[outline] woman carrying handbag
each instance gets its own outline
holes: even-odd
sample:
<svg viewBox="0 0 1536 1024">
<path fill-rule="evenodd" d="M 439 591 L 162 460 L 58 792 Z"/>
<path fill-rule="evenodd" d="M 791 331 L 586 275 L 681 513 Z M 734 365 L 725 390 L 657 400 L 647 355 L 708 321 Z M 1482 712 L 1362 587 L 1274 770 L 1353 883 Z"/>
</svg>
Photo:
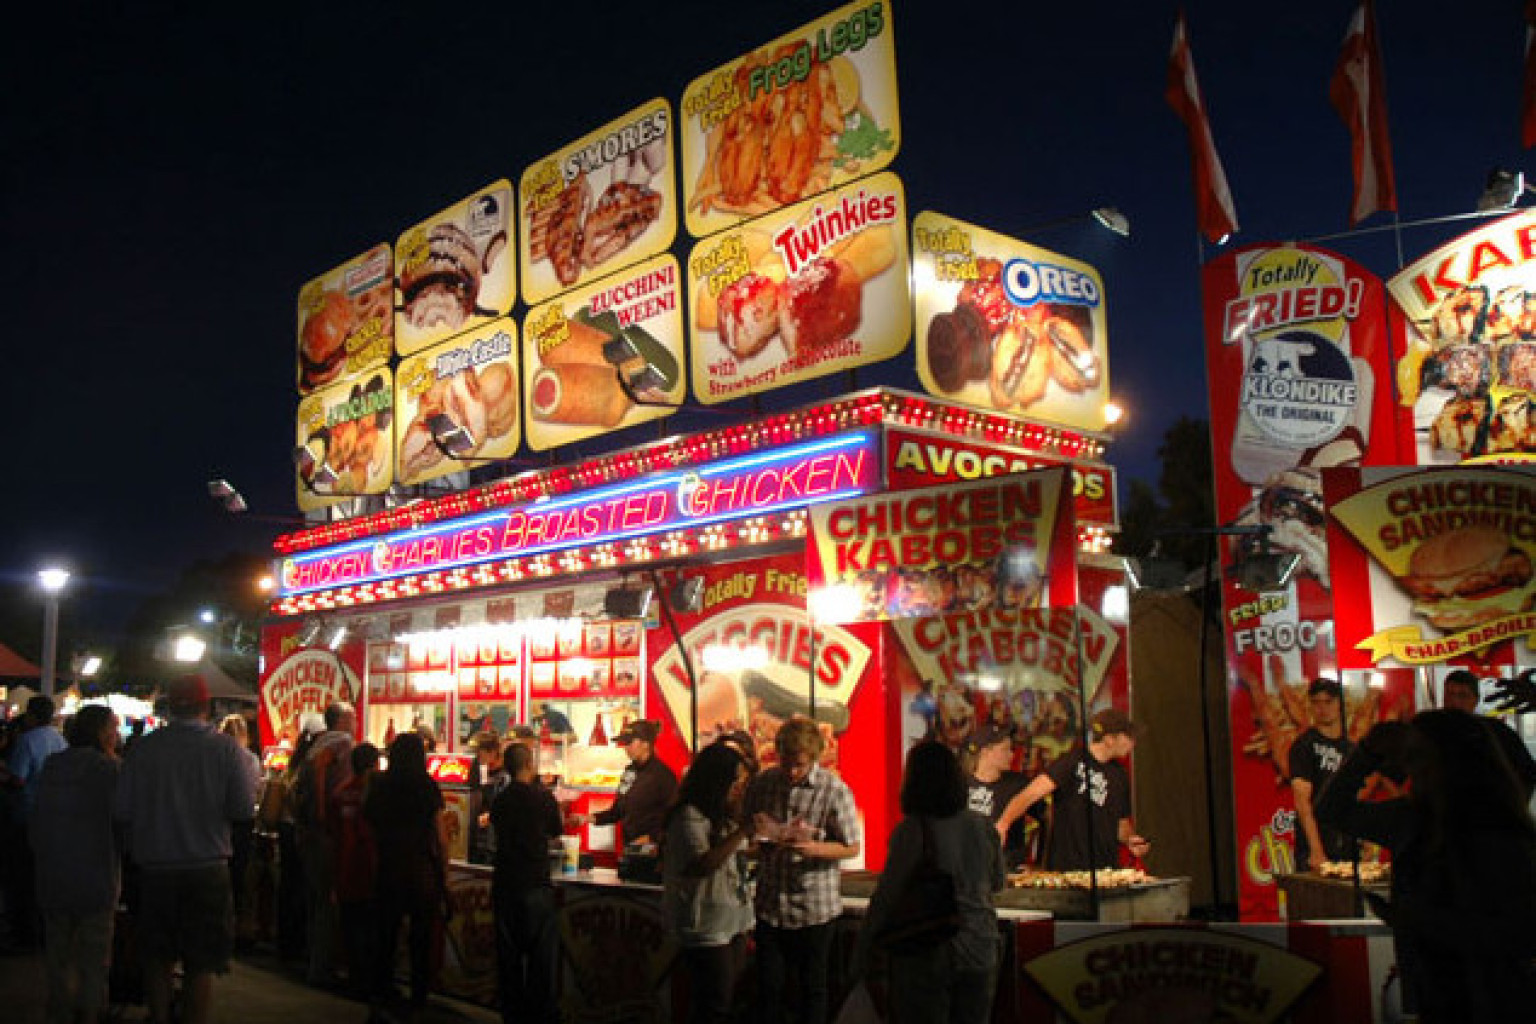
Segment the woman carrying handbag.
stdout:
<svg viewBox="0 0 1536 1024">
<path fill-rule="evenodd" d="M 887 1000 L 891 1019 L 902 1024 L 929 1022 L 980 1024 L 990 1019 L 1000 953 L 1000 939 L 992 897 L 1006 882 L 1002 852 L 997 832 L 984 817 L 968 809 L 965 780 L 956 756 L 940 742 L 924 741 L 909 751 L 900 797 L 903 819 L 891 833 L 885 869 L 873 895 L 855 948 L 854 969 L 866 979 L 878 955 L 887 958 Z"/>
</svg>

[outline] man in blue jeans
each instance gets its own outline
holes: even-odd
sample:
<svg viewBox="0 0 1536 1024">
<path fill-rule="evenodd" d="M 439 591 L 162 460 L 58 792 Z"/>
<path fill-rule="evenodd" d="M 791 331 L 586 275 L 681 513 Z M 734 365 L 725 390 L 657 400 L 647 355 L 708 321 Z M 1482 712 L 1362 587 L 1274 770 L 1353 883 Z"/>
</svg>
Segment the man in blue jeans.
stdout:
<svg viewBox="0 0 1536 1024">
<path fill-rule="evenodd" d="M 547 1023 L 559 1021 L 554 989 L 559 947 L 554 890 L 550 877 L 549 843 L 561 835 L 562 823 L 559 807 L 551 793 L 536 783 L 536 755 L 529 746 L 515 741 L 507 746 L 503 766 L 510 780 L 492 802 L 490 816 L 496 839 L 493 884 L 499 999 L 503 1021 Z"/>
<path fill-rule="evenodd" d="M 781 1024 L 787 979 L 791 972 L 798 981 L 801 999 L 796 1019 L 804 1024 L 825 1024 L 828 1012 L 827 968 L 835 921 L 842 911 L 839 862 L 859 855 L 862 836 L 852 792 L 836 774 L 817 765 L 826 745 L 815 722 L 798 716 L 784 723 L 774 739 L 780 765 L 761 772 L 747 794 L 746 813 L 753 826 L 759 865 L 754 904 L 759 1006 L 765 1024 Z"/>
</svg>

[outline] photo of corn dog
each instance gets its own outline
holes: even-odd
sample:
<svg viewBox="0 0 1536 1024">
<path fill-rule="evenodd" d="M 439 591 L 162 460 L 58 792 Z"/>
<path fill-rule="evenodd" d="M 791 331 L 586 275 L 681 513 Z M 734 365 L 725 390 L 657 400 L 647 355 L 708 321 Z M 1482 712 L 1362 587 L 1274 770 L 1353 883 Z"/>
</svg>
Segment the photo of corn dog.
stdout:
<svg viewBox="0 0 1536 1024">
<path fill-rule="evenodd" d="M 681 289 L 676 261 L 664 256 L 531 310 L 525 322 L 524 342 L 525 392 L 525 428 L 529 445 L 538 451 L 667 415 L 683 398 Z"/>
</svg>

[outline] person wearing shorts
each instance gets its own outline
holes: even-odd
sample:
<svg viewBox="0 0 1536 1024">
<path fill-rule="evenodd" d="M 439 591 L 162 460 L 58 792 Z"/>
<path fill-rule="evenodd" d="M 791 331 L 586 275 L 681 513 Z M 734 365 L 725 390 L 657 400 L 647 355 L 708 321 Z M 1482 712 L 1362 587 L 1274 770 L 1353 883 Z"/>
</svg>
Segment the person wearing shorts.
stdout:
<svg viewBox="0 0 1536 1024">
<path fill-rule="evenodd" d="M 213 973 L 227 973 L 234 940 L 234 917 L 228 863 L 232 853 L 231 822 L 250 820 L 255 801 L 254 787 L 243 752 L 235 740 L 210 725 L 208 688 L 200 675 L 174 681 L 169 692 L 169 724 L 141 739 L 124 759 L 116 795 L 116 815 L 127 830 L 130 854 L 140 870 L 140 904 L 138 930 L 151 1022 L 169 1024 L 172 971 L 178 961 L 184 968 L 182 1024 L 203 1024 L 209 1017 Z"/>
</svg>

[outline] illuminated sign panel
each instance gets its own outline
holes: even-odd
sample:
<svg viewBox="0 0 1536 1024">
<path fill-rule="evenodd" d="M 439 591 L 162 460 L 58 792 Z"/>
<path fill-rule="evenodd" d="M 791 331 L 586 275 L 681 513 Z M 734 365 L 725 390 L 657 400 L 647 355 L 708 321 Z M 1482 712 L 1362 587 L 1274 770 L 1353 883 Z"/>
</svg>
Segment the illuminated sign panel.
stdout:
<svg viewBox="0 0 1536 1024">
<path fill-rule="evenodd" d="M 673 471 L 649 478 L 415 530 L 406 530 L 284 559 L 280 595 L 285 596 L 512 557 L 530 555 L 775 512 L 819 502 L 853 497 L 878 486 L 881 463 L 877 433 L 860 431 L 698 467 Z"/>
</svg>

